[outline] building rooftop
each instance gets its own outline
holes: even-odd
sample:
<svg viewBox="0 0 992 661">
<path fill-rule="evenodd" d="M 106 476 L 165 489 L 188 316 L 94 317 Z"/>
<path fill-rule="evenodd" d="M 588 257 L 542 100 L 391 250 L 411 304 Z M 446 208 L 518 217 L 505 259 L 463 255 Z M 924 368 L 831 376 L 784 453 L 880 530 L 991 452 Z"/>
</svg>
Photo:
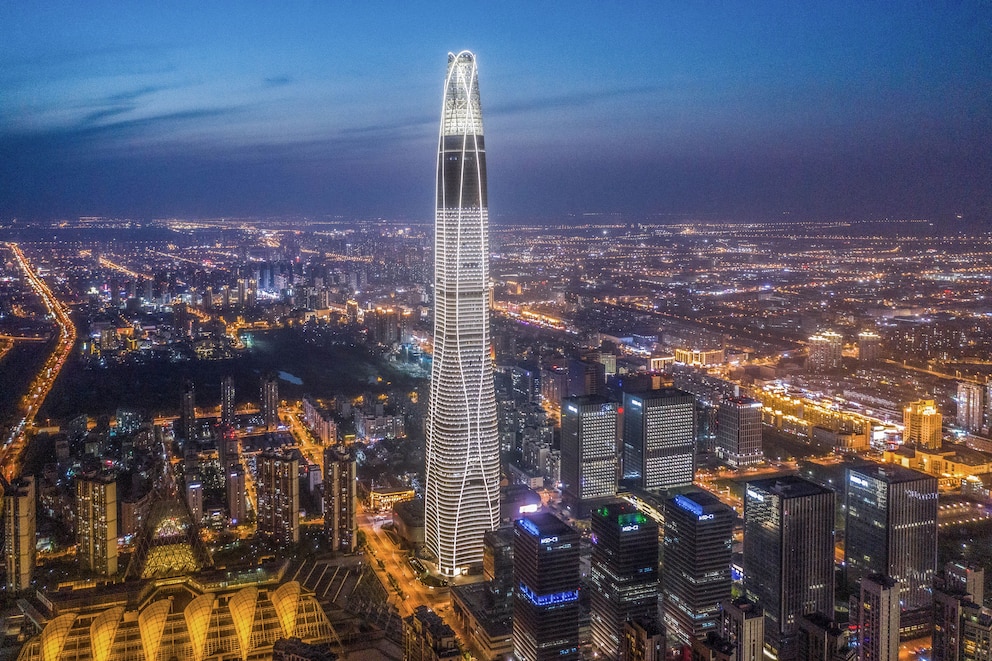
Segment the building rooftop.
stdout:
<svg viewBox="0 0 992 661">
<path fill-rule="evenodd" d="M 833 494 L 833 491 L 795 475 L 785 475 L 772 478 L 751 481 L 747 482 L 748 487 L 758 489 L 785 498 L 795 498 L 829 493 Z"/>
<path fill-rule="evenodd" d="M 517 525 L 534 536 L 549 535 L 558 535 L 573 532 L 572 528 L 552 514 L 543 512 L 527 515 L 516 522 Z"/>
<path fill-rule="evenodd" d="M 870 463 L 864 465 L 853 467 L 849 469 L 851 473 L 856 473 L 861 476 L 870 477 L 884 482 L 888 484 L 893 484 L 909 482 L 924 479 L 934 479 L 933 477 L 921 472 L 894 464 L 886 464 Z"/>
</svg>

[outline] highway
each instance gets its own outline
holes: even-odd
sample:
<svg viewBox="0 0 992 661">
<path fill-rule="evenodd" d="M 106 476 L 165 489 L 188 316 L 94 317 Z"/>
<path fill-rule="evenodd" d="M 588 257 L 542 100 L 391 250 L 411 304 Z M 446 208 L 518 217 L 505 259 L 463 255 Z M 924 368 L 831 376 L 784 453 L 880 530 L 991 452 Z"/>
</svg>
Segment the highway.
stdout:
<svg viewBox="0 0 992 661">
<path fill-rule="evenodd" d="M 33 380 L 21 401 L 22 418 L 10 431 L 0 448 L 0 469 L 7 480 L 12 480 L 19 474 L 23 456 L 27 443 L 27 430 L 33 426 L 35 418 L 66 361 L 71 354 L 76 340 L 76 332 L 67 308 L 55 295 L 47 285 L 32 268 L 17 243 L 8 243 L 8 245 L 31 287 L 42 300 L 59 327 L 59 334 L 55 348 Z"/>
</svg>

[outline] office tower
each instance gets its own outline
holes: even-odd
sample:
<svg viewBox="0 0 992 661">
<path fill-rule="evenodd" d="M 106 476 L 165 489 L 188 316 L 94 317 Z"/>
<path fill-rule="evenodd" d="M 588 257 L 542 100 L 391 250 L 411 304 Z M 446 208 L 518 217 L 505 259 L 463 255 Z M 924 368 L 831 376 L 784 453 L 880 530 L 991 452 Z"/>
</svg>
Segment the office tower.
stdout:
<svg viewBox="0 0 992 661">
<path fill-rule="evenodd" d="M 853 591 L 864 576 L 871 574 L 886 575 L 899 582 L 903 609 L 910 610 L 929 607 L 931 590 L 936 574 L 937 552 L 937 478 L 913 470 L 890 464 L 873 464 L 848 469 L 846 505 L 845 563 L 848 588 Z"/>
<path fill-rule="evenodd" d="M 76 486 L 77 502 L 77 530 L 78 552 L 82 567 L 101 575 L 113 575 L 117 573 L 118 565 L 118 550 L 117 546 L 118 524 L 117 486 L 115 476 L 95 472 L 77 476 Z"/>
<path fill-rule="evenodd" d="M 899 598 L 899 584 L 889 577 L 878 574 L 871 574 L 862 579 L 860 585 L 860 597 L 858 608 L 859 661 L 897 661 L 899 656 L 900 603 Z"/>
<path fill-rule="evenodd" d="M 985 402 L 985 388 L 981 385 L 976 383 L 960 382 L 957 386 L 957 425 L 966 431 L 977 432 L 981 430 L 984 424 Z"/>
<path fill-rule="evenodd" d="M 973 601 L 969 595 L 951 590 L 936 589 L 933 596 L 934 610 L 934 617 L 932 637 L 932 661 L 960 661 L 960 647 L 961 639 L 960 635 L 962 606 Z"/>
<path fill-rule="evenodd" d="M 947 562 L 938 581 L 938 587 L 949 592 L 968 595 L 972 601 L 978 604 L 984 604 L 985 568 L 975 564 L 959 562 Z"/>
<path fill-rule="evenodd" d="M 191 517 L 194 522 L 199 525 L 202 521 L 203 517 L 203 493 L 204 491 L 202 482 L 193 473 L 186 483 L 186 501 L 189 508 Z"/>
<path fill-rule="evenodd" d="M 718 413 L 717 448 L 718 456 L 732 466 L 738 468 L 757 464 L 762 461 L 762 403 L 749 398 L 726 398 L 720 402 Z"/>
<path fill-rule="evenodd" d="M 565 396 L 570 397 L 596 395 L 606 395 L 605 365 L 597 361 L 572 358 L 568 361 L 567 372 L 568 377 Z"/>
<path fill-rule="evenodd" d="M 185 441 L 193 441 L 196 437 L 195 391 L 195 387 L 192 381 L 186 380 L 183 385 L 181 396 L 179 426 L 178 432 L 180 437 Z"/>
<path fill-rule="evenodd" d="M 848 626 L 843 627 L 829 617 L 820 613 L 811 613 L 800 618 L 798 622 L 797 642 L 798 656 L 799 661 L 853 661 L 857 658 L 855 641 L 852 637 Z M 857 614 L 855 609 L 851 616 L 856 619 L 849 624 L 857 627 Z"/>
<path fill-rule="evenodd" d="M 235 392 L 234 381 L 232 377 L 227 376 L 222 379 L 221 386 L 221 424 L 229 427 L 233 427 L 235 422 Z"/>
<path fill-rule="evenodd" d="M 6 582 L 7 590 L 12 592 L 30 589 L 36 558 L 36 503 L 35 482 L 33 476 L 26 476 L 13 480 L 3 495 L 4 507 L 3 511 L 4 527 L 4 550 L 6 561 Z"/>
<path fill-rule="evenodd" d="M 795 642 L 798 619 L 805 614 L 820 613 L 832 618 L 834 606 L 834 534 L 835 496 L 833 492 L 794 475 L 747 482 L 744 501 L 744 585 L 748 599 L 756 601 L 765 611 L 765 643 L 776 651 L 781 661 L 790 661 L 796 657 Z"/>
<path fill-rule="evenodd" d="M 822 372 L 837 369 L 841 367 L 843 336 L 833 331 L 829 330 L 808 337 L 808 354 L 807 367 L 812 371 Z"/>
<path fill-rule="evenodd" d="M 731 566 L 733 527 L 736 516 L 733 510 L 708 492 L 694 491 L 669 498 L 663 504 L 664 531 L 662 551 L 663 615 L 669 643 L 687 645 L 695 638 L 705 637 L 708 632 L 719 632 L 721 603 L 731 597 Z"/>
<path fill-rule="evenodd" d="M 904 422 L 903 443 L 912 444 L 928 449 L 940 449 L 942 445 L 942 415 L 937 411 L 935 400 L 918 400 L 907 405 L 904 410 Z"/>
<path fill-rule="evenodd" d="M 228 510 L 228 514 L 232 525 L 239 525 L 244 523 L 247 515 L 246 484 L 245 471 L 241 466 L 236 464 L 226 469 L 226 483 Z"/>
<path fill-rule="evenodd" d="M 286 544 L 299 542 L 299 483 L 298 460 L 291 455 L 272 450 L 266 450 L 257 457 L 257 466 L 258 532 L 280 543 Z"/>
<path fill-rule="evenodd" d="M 509 527 L 486 532 L 484 538 L 483 572 L 487 583 L 487 591 L 490 599 L 491 611 L 500 614 L 511 614 L 513 606 L 512 596 L 514 592 L 513 563 L 514 529 Z"/>
<path fill-rule="evenodd" d="M 600 396 L 589 396 L 563 399 L 561 413 L 561 477 L 563 498 L 570 507 L 575 508 L 579 517 L 584 516 L 590 502 L 599 499 L 616 497 L 619 465 L 616 440 L 618 411 L 616 404 Z"/>
<path fill-rule="evenodd" d="M 454 630 L 438 615 L 428 607 L 422 605 L 416 607 L 413 614 L 403 619 L 404 661 L 439 661 L 449 659 L 453 661 L 463 658 Z"/>
<path fill-rule="evenodd" d="M 667 648 L 663 629 L 656 616 L 650 618 L 630 620 L 624 624 L 624 642 L 621 658 L 627 661 L 665 661 Z"/>
<path fill-rule="evenodd" d="M 762 607 L 742 597 L 734 600 L 725 600 L 721 605 L 722 612 L 721 621 L 721 636 L 733 644 L 737 655 L 735 661 L 762 661 L 764 646 L 764 615 Z"/>
<path fill-rule="evenodd" d="M 449 53 L 437 161 L 437 207 L 435 219 L 434 342 L 431 383 L 426 422 L 425 536 L 428 549 L 436 556 L 438 569 L 445 574 L 457 574 L 470 565 L 481 563 L 484 533 L 497 527 L 499 520 L 499 454 L 493 369 L 490 356 L 489 293 L 489 249 L 485 151 L 475 55 L 465 50 L 457 55 Z"/>
<path fill-rule="evenodd" d="M 691 485 L 695 471 L 695 397 L 689 393 L 673 388 L 665 388 L 641 393 L 624 393 L 623 453 L 624 475 L 635 486 L 648 490 L 656 490 Z"/>
<path fill-rule="evenodd" d="M 354 455 L 343 447 L 329 447 L 324 450 L 324 524 L 326 537 L 333 552 L 351 553 L 356 550 L 357 532 L 356 460 Z"/>
<path fill-rule="evenodd" d="M 617 658 L 622 651 L 625 622 L 632 619 L 648 619 L 656 617 L 658 600 L 658 524 L 628 502 L 617 502 L 604 505 L 594 510 L 591 516 L 591 531 L 592 549 L 590 570 L 591 608 L 590 618 L 593 646 L 607 658 Z"/>
<path fill-rule="evenodd" d="M 879 334 L 873 331 L 861 331 L 858 336 L 858 358 L 860 362 L 869 364 L 878 362 L 881 356 L 881 338 Z"/>
<path fill-rule="evenodd" d="M 514 524 L 514 580 L 513 633 L 514 655 L 520 661 L 579 660 L 579 603 L 580 571 L 579 566 L 580 534 L 549 513 L 537 513 L 517 520 Z"/>
<path fill-rule="evenodd" d="M 279 403 L 278 386 L 278 378 L 275 374 L 270 374 L 261 379 L 260 392 L 260 412 L 264 425 L 269 429 L 274 429 L 278 426 L 280 421 L 278 410 Z"/>
</svg>

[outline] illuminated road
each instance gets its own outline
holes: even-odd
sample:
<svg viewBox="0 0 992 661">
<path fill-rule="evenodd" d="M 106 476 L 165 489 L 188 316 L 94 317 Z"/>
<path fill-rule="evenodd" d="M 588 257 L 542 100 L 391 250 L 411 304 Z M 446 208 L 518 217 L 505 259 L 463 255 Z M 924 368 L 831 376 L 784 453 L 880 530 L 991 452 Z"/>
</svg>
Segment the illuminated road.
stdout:
<svg viewBox="0 0 992 661">
<path fill-rule="evenodd" d="M 11 430 L 0 449 L 0 468 L 7 480 L 11 480 L 19 474 L 23 454 L 26 448 L 27 440 L 26 432 L 34 423 L 34 419 L 73 349 L 76 338 L 75 328 L 69 316 L 69 309 L 58 300 L 52 291 L 33 269 L 16 243 L 7 243 L 32 288 L 41 299 L 59 326 L 59 335 L 55 348 L 31 383 L 20 404 L 23 417 Z"/>
</svg>

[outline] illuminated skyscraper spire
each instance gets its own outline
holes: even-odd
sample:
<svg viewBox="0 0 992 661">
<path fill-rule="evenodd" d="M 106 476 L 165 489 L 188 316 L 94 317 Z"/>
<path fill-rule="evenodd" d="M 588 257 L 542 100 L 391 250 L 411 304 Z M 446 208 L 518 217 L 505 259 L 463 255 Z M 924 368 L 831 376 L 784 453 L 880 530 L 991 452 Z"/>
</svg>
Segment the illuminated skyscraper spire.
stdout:
<svg viewBox="0 0 992 661">
<path fill-rule="evenodd" d="M 426 543 L 436 556 L 441 573 L 456 574 L 472 564 L 481 563 L 484 533 L 495 528 L 499 520 L 499 454 L 493 372 L 490 354 L 488 217 L 484 141 L 475 56 L 466 50 L 456 55 L 449 53 L 442 112 L 437 165 L 437 204 L 435 226 L 434 346 L 431 389 L 426 427 Z"/>
</svg>

